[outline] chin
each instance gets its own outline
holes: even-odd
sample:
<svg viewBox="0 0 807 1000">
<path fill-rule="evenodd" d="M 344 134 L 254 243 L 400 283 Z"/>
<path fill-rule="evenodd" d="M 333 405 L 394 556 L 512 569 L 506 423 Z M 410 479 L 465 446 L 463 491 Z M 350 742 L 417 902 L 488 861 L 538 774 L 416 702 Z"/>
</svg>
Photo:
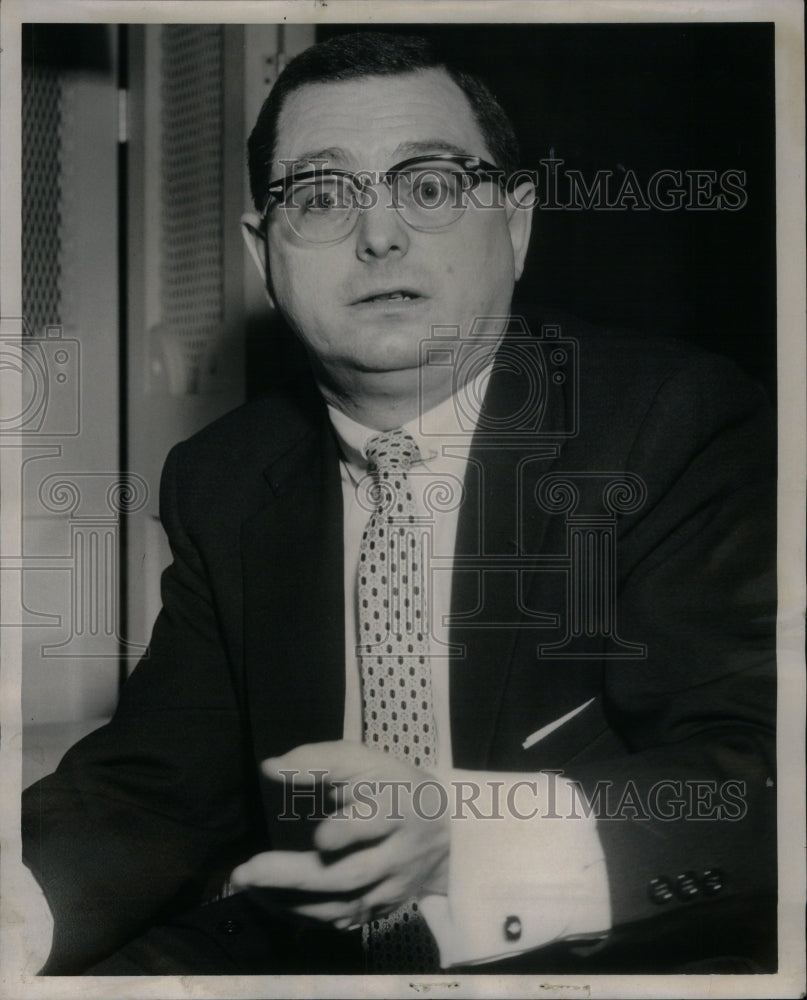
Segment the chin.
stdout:
<svg viewBox="0 0 807 1000">
<path fill-rule="evenodd" d="M 428 338 L 428 333 L 397 330 L 385 330 L 368 333 L 362 338 L 361 349 L 355 353 L 356 367 L 369 372 L 393 372 L 410 370 L 419 366 L 420 350 L 419 346 L 421 341 Z"/>
<path fill-rule="evenodd" d="M 359 371 L 369 375 L 388 376 L 392 378 L 399 377 L 403 378 L 410 377 L 419 369 L 418 358 L 409 356 L 393 357 L 388 356 L 381 358 L 362 357 L 356 360 L 355 368 Z"/>
</svg>

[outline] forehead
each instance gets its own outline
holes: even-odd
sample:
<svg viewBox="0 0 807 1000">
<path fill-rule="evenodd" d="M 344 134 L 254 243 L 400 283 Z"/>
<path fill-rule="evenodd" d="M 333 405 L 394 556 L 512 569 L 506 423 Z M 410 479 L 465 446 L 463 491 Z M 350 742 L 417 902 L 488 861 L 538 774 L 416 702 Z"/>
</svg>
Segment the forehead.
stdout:
<svg viewBox="0 0 807 1000">
<path fill-rule="evenodd" d="M 381 169 L 404 157 L 427 151 L 453 151 L 490 156 L 466 96 L 444 70 L 428 69 L 412 73 L 393 76 L 371 76 L 347 81 L 307 84 L 292 92 L 285 101 L 278 122 L 275 161 L 304 160 L 318 156 L 353 169 Z"/>
</svg>

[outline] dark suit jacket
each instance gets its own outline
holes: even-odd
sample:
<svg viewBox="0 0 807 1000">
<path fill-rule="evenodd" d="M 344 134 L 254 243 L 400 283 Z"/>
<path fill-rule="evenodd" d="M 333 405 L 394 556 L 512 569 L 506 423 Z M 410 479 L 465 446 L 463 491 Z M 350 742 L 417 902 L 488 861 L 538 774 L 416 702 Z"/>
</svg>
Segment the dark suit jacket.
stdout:
<svg viewBox="0 0 807 1000">
<path fill-rule="evenodd" d="M 763 395 L 726 361 L 668 342 L 562 328 L 578 337 L 579 381 L 566 358 L 563 382 L 551 380 L 559 356 L 534 343 L 541 374 L 540 427 L 505 421 L 525 397 L 525 371 L 496 370 L 487 394 L 483 422 L 508 429 L 507 447 L 476 435 L 459 523 L 451 640 L 465 650 L 450 663 L 451 741 L 455 766 L 496 770 L 557 769 L 578 780 L 599 805 L 615 929 L 606 946 L 643 941 L 626 968 L 646 966 L 654 927 L 675 927 L 669 967 L 702 957 L 710 927 L 726 929 L 727 913 L 759 914 L 774 892 L 774 608 L 775 448 Z M 57 920 L 49 972 L 80 971 L 150 925 L 204 897 L 209 876 L 259 849 L 284 844 L 276 800 L 258 778 L 257 762 L 309 741 L 341 739 L 344 707 L 344 599 L 339 451 L 317 389 L 306 381 L 228 414 L 169 455 L 162 483 L 162 515 L 175 561 L 163 576 L 163 608 L 148 653 L 127 684 L 115 719 L 69 751 L 56 773 L 25 793 L 25 857 L 42 884 Z M 587 637 L 578 620 L 566 562 L 572 536 L 615 539 L 616 626 Z M 614 514 L 603 506 L 603 475 L 628 473 L 647 490 L 638 508 Z M 705 947 L 770 962 L 772 924 L 742 936 L 743 916 L 726 941 Z M 542 477 L 557 473 L 580 494 L 573 510 L 546 511 L 552 498 Z M 534 747 L 524 750 L 524 738 L 582 703 L 594 703 Z M 573 658 L 537 649 L 562 641 L 577 620 Z M 644 656 L 611 656 L 619 639 L 646 647 Z M 495 556 L 524 557 L 521 576 Z M 490 572 L 480 573 L 476 555 L 489 556 Z M 535 614 L 557 615 L 539 628 Z"/>
</svg>

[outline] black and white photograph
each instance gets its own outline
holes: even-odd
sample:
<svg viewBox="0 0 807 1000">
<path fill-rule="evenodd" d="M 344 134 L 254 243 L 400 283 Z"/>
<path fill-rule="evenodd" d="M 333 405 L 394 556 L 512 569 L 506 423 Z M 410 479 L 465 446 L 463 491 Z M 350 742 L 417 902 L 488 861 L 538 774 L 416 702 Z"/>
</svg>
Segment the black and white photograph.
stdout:
<svg viewBox="0 0 807 1000">
<path fill-rule="evenodd" d="M 3 523 L 0 537 L 1 749 L 0 993 L 7 998 L 653 996 L 799 997 L 805 983 L 805 382 L 804 15 L 800 3 L 554 2 L 71 2 L 7 0 L 0 25 L 0 449 Z"/>
</svg>

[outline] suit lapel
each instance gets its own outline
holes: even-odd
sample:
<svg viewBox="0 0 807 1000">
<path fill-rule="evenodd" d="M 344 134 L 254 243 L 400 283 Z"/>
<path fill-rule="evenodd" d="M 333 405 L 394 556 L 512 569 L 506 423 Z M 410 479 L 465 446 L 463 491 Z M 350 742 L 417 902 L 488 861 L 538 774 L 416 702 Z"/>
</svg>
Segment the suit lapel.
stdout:
<svg viewBox="0 0 807 1000">
<path fill-rule="evenodd" d="M 452 595 L 451 643 L 463 647 L 463 654 L 453 659 L 450 668 L 450 709 L 453 764 L 465 768 L 490 768 L 500 707 L 509 681 L 516 648 L 519 644 L 537 644 L 540 609 L 527 610 L 516 567 L 503 568 L 501 559 L 540 553 L 548 521 L 534 503 L 531 485 L 554 465 L 561 448 L 555 431 L 561 426 L 568 403 L 562 392 L 548 392 L 541 405 L 537 427 L 531 424 L 528 410 L 515 422 L 506 421 L 525 394 L 525 366 L 496 365 L 487 390 L 483 414 L 474 436 L 465 481 L 465 499 L 459 518 Z M 485 425 L 506 429 L 485 433 Z M 475 617 L 468 621 L 468 609 L 478 609 Z M 462 566 L 463 557 L 473 560 L 465 570 Z M 522 359 L 529 368 L 529 353 Z"/>
<path fill-rule="evenodd" d="M 257 759 L 282 753 L 302 743 L 341 738 L 343 732 L 345 667 L 344 658 L 343 515 L 338 453 L 324 406 L 318 406 L 318 419 L 282 454 L 274 459 L 265 471 L 269 493 L 266 506 L 242 527 L 242 546 L 245 590 L 245 650 L 248 693 Z"/>
</svg>

